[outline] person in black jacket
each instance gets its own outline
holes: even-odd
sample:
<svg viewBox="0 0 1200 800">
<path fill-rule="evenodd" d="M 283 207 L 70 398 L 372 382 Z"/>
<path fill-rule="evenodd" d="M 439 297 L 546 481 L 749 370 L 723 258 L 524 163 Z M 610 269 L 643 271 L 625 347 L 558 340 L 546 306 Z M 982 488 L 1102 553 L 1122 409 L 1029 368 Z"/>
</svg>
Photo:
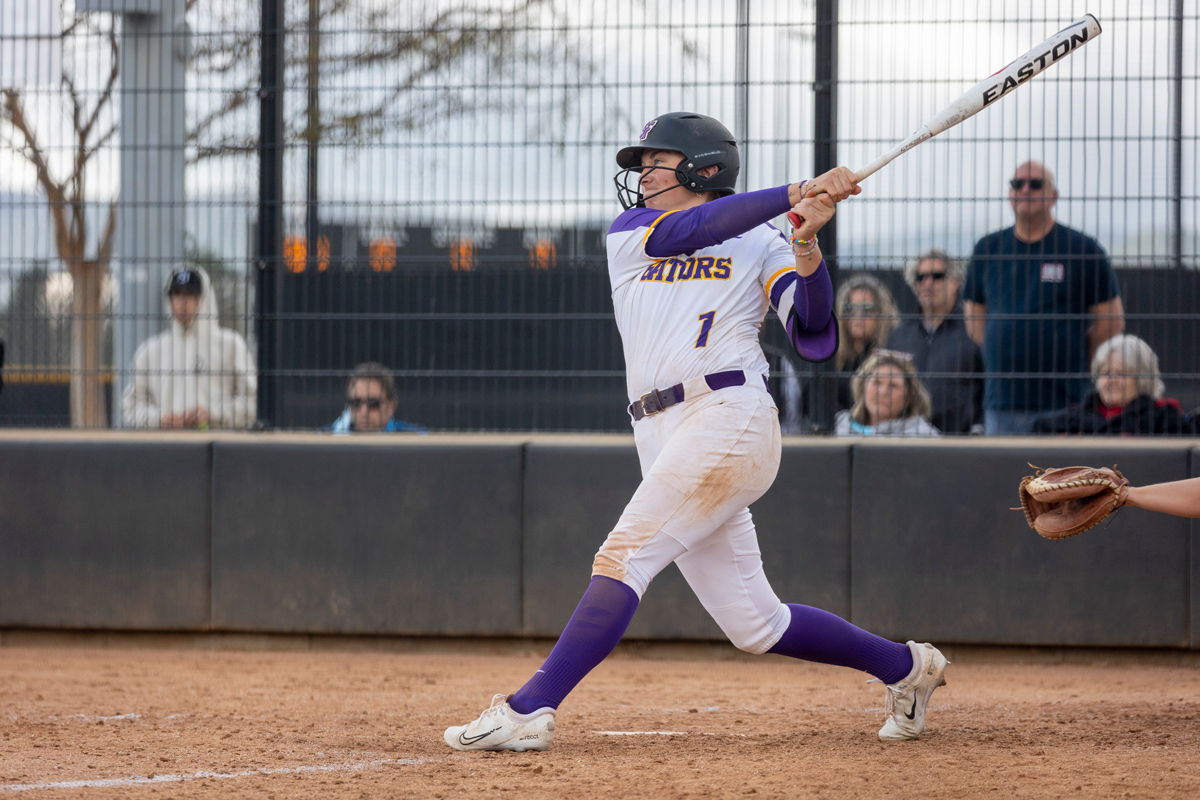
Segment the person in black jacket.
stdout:
<svg viewBox="0 0 1200 800">
<path fill-rule="evenodd" d="M 1090 365 L 1094 390 L 1081 401 L 1063 410 L 1042 415 L 1034 421 L 1033 432 L 1049 434 L 1148 435 L 1197 435 L 1196 421 L 1184 414 L 1177 400 L 1164 397 L 1165 387 L 1160 375 L 1157 355 L 1145 341 L 1133 335 L 1121 334 L 1110 338 L 1099 347 Z"/>
<path fill-rule="evenodd" d="M 983 433 L 982 401 L 984 386 L 984 365 L 979 347 L 971 338 L 965 325 L 960 295 L 965 270 L 962 264 L 940 249 L 931 249 L 906 267 L 905 276 L 921 307 L 922 317 L 903 321 L 888 337 L 886 348 L 912 354 L 916 368 L 932 398 L 932 411 L 928 420 L 944 434 Z"/>
</svg>

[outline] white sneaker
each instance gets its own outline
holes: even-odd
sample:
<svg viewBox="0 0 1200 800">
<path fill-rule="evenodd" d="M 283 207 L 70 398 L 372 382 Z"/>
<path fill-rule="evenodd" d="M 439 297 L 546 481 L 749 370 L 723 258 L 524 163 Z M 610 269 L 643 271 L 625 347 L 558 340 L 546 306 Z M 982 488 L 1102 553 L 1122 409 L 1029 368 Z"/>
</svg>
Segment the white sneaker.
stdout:
<svg viewBox="0 0 1200 800">
<path fill-rule="evenodd" d="M 904 680 L 886 686 L 885 708 L 886 720 L 878 735 L 881 740 L 896 741 L 913 739 L 925 731 L 924 721 L 930 698 L 935 689 L 945 684 L 944 671 L 950 662 L 930 643 L 918 644 L 909 640 L 907 644 L 913 656 L 913 670 Z"/>
<path fill-rule="evenodd" d="M 462 751 L 479 750 L 508 750 L 518 752 L 529 750 L 543 751 L 549 749 L 553 743 L 555 728 L 555 709 L 545 707 L 525 715 L 519 714 L 510 707 L 505 694 L 495 694 L 491 706 L 481 714 L 477 720 L 465 726 L 454 726 L 447 728 L 444 734 L 444 742 L 453 749 Z"/>
</svg>

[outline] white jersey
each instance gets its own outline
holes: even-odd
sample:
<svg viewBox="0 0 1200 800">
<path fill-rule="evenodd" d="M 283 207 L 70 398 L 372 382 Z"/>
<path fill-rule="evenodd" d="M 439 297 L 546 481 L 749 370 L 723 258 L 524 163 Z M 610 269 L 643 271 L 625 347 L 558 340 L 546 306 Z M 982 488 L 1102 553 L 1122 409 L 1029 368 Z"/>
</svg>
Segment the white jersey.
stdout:
<svg viewBox="0 0 1200 800">
<path fill-rule="evenodd" d="M 657 224 L 670 213 L 631 208 L 615 221 L 607 237 L 608 264 L 616 321 L 622 337 L 627 374 L 627 390 L 631 402 L 653 389 L 663 389 L 688 379 L 730 370 L 743 370 L 752 381 L 754 375 L 767 375 L 768 365 L 759 342 L 759 333 L 768 308 L 775 308 L 781 321 L 787 318 L 796 281 L 795 258 L 782 232 L 766 223 L 724 242 L 673 257 L 655 258 L 646 254 L 645 244 Z"/>
</svg>

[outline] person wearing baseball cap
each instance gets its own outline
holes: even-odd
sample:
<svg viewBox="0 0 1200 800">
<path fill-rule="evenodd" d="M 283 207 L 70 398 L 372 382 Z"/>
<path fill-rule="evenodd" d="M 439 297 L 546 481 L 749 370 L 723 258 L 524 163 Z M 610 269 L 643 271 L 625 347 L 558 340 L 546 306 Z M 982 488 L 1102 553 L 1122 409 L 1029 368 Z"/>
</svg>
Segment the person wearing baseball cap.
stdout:
<svg viewBox="0 0 1200 800">
<path fill-rule="evenodd" d="M 208 274 L 199 265 L 184 263 L 174 267 L 169 274 L 165 288 L 166 311 L 171 317 L 170 328 L 144 342 L 135 354 L 132 379 L 123 397 L 124 418 L 127 425 L 139 428 L 195 429 L 248 427 L 254 422 L 257 397 L 257 377 L 253 361 L 242 335 L 219 326 Z"/>
</svg>

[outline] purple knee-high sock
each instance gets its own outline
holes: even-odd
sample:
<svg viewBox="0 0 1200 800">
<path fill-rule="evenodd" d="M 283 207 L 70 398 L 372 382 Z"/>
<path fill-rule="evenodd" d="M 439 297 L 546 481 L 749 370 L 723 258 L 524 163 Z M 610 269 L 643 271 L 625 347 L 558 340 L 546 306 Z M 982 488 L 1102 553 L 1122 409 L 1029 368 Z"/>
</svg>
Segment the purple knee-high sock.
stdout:
<svg viewBox="0 0 1200 800">
<path fill-rule="evenodd" d="M 863 630 L 833 614 L 817 608 L 795 604 L 788 604 L 791 614 L 791 622 L 780 639 L 768 652 L 805 660 L 854 668 L 868 673 L 887 684 L 899 682 L 911 672 L 913 662 L 911 652 L 906 644 L 896 643 Z"/>
<path fill-rule="evenodd" d="M 624 583 L 602 576 L 596 576 L 591 581 L 569 622 L 542 667 L 509 701 L 510 708 L 523 715 L 544 707 L 557 708 L 566 696 L 589 672 L 609 655 L 621 639 L 631 620 L 639 602 L 636 592 Z"/>
</svg>

